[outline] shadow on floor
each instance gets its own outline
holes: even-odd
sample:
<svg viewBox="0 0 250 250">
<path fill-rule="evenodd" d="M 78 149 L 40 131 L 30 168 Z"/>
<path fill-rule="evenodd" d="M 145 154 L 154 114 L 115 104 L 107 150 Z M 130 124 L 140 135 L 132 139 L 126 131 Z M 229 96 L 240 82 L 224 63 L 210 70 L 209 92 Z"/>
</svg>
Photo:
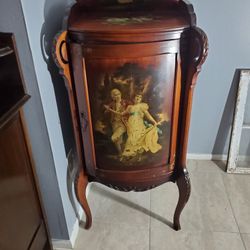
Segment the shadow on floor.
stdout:
<svg viewBox="0 0 250 250">
<path fill-rule="evenodd" d="M 212 162 L 216 164 L 223 172 L 226 172 L 227 165 L 227 161 L 212 160 Z"/>
<path fill-rule="evenodd" d="M 173 228 L 173 223 L 169 221 L 161 216 L 145 208 L 130 201 L 111 192 L 107 190 L 102 189 L 102 188 L 95 185 L 93 186 L 92 187 L 92 191 L 97 193 L 112 200 L 120 203 L 131 208 L 139 211 L 155 219 L 172 228 Z"/>
</svg>

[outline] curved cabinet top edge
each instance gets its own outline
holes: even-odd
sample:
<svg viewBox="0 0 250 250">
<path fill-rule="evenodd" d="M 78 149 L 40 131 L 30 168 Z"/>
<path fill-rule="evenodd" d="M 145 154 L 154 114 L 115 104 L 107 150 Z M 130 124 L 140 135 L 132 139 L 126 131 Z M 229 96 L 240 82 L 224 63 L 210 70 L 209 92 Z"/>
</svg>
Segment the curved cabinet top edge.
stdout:
<svg viewBox="0 0 250 250">
<path fill-rule="evenodd" d="M 69 15 L 67 28 L 69 33 L 73 33 L 76 35 L 82 33 L 90 35 L 99 34 L 107 36 L 112 36 L 116 34 L 123 36 L 129 35 L 130 34 L 140 36 L 143 34 L 157 35 L 162 33 L 173 32 L 180 32 L 196 24 L 196 17 L 192 5 L 185 0 L 179 2 L 172 7 L 167 8 L 165 7 L 152 9 L 143 9 L 143 8 L 130 11 L 125 10 L 117 11 L 110 11 L 97 9 L 95 10 L 80 6 L 76 4 L 72 7 Z"/>
</svg>

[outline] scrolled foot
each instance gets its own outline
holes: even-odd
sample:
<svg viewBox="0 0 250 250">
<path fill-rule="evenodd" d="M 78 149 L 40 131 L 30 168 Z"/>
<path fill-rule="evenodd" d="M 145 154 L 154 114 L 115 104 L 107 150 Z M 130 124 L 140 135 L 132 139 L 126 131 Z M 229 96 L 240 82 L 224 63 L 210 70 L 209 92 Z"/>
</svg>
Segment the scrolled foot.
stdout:
<svg viewBox="0 0 250 250">
<path fill-rule="evenodd" d="M 182 211 L 186 204 L 189 199 L 191 191 L 191 187 L 190 180 L 188 172 L 186 168 L 184 168 L 182 172 L 179 176 L 177 180 L 177 184 L 179 192 L 179 198 L 175 212 L 174 217 L 174 221 L 173 228 L 177 231 L 181 229 L 180 222 L 180 216 Z"/>
<path fill-rule="evenodd" d="M 83 174 L 85 173 L 81 170 L 78 174 L 75 183 L 75 190 L 76 196 L 79 202 L 85 213 L 86 217 L 85 229 L 89 229 L 91 227 L 92 223 L 92 217 L 90 209 L 87 201 L 86 194 L 86 190 L 88 183 L 88 179 L 86 175 Z"/>
</svg>

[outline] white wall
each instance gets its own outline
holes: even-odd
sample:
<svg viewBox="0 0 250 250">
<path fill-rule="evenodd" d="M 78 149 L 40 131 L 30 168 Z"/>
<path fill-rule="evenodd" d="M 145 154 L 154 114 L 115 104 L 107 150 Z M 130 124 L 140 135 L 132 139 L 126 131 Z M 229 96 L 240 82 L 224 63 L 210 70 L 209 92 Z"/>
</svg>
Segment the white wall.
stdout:
<svg viewBox="0 0 250 250">
<path fill-rule="evenodd" d="M 67 178 L 67 170 L 68 164 L 65 149 L 65 144 L 63 139 L 62 128 L 60 122 L 58 111 L 58 106 L 56 100 L 55 90 L 56 86 L 53 84 L 49 70 L 51 70 L 52 64 L 51 60 L 52 39 L 56 32 L 60 30 L 63 17 L 67 5 L 67 1 L 59 0 L 41 0 L 37 1 L 29 0 L 21 0 L 29 41 L 37 77 L 38 85 L 41 97 L 45 118 L 49 136 L 56 172 L 57 179 L 61 196 L 68 232 L 70 236 L 74 228 L 74 224 L 76 223 L 76 216 L 68 195 Z M 44 59 L 41 46 L 41 38 L 45 38 L 45 53 L 48 60 L 47 63 Z M 66 106 L 65 112 L 69 112 L 68 111 Z"/>
<path fill-rule="evenodd" d="M 209 40 L 209 54 L 206 62 L 198 79 L 198 83 L 195 92 L 188 152 L 194 154 L 223 154 L 227 153 L 228 147 L 228 136 L 230 132 L 231 123 L 233 111 L 237 80 L 237 75 L 234 80 L 235 70 L 238 68 L 250 68 L 250 34 L 249 30 L 250 18 L 249 9 L 250 11 L 250 0 L 241 0 L 237 1 L 231 0 L 208 0 L 210 1 L 191 0 L 197 13 L 198 25 L 207 33 Z"/>
</svg>

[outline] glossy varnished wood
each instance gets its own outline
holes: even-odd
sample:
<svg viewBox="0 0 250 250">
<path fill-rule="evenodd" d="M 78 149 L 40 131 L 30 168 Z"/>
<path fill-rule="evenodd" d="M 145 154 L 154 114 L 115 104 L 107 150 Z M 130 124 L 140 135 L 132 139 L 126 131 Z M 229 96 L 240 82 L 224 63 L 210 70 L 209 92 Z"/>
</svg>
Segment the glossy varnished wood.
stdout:
<svg viewBox="0 0 250 250">
<path fill-rule="evenodd" d="M 182 81 L 183 88 L 182 92 L 181 105 L 181 118 L 179 131 L 179 135 L 178 142 L 179 140 L 178 155 L 177 166 L 180 167 L 185 168 L 186 166 L 187 147 L 188 143 L 188 137 L 190 122 L 192 106 L 192 102 L 194 90 L 197 80 L 198 75 L 201 71 L 201 67 L 205 61 L 208 53 L 208 40 L 206 35 L 201 29 L 196 27 L 192 27 L 189 32 L 190 36 L 189 41 L 188 56 L 185 54 L 187 53 L 185 50 L 183 57 L 184 57 L 185 65 L 182 67 L 185 68 L 185 73 L 183 74 Z"/>
<path fill-rule="evenodd" d="M 69 37 L 73 40 L 80 42 L 88 40 L 96 43 L 100 42 L 123 43 L 153 42 L 174 39 L 179 39 L 182 32 L 190 26 L 190 17 L 182 6 L 187 6 L 180 4 L 178 9 L 164 6 L 160 8 L 159 4 L 157 10 L 154 3 L 154 7 L 151 6 L 143 7 L 143 11 L 129 8 L 114 10 L 113 9 L 109 10 L 106 9 L 92 12 L 87 8 L 81 8 L 77 5 L 72 7 L 68 23 Z M 148 17 L 148 18 L 157 17 L 155 20 L 153 19 L 147 23 L 136 23 L 120 25 L 109 23 L 107 20 L 119 18 L 139 18 L 143 16 Z"/>
<path fill-rule="evenodd" d="M 189 177 L 186 167 L 186 160 L 188 137 L 192 104 L 193 91 L 198 75 L 207 55 L 207 39 L 203 31 L 195 26 L 196 18 L 191 4 L 186 1 L 140 1 L 122 6 L 114 5 L 102 5 L 100 1 L 93 1 L 80 1 L 72 7 L 68 24 L 68 31 L 60 35 L 57 39 L 55 54 L 56 59 L 62 71 L 61 72 L 67 80 L 73 122 L 75 129 L 75 137 L 78 149 L 79 167 L 80 171 L 76 183 L 76 190 L 77 196 L 87 215 L 87 227 L 90 226 L 91 216 L 85 193 L 88 181 L 96 181 L 113 188 L 124 191 L 143 191 L 157 186 L 169 181 L 176 182 L 179 190 L 179 198 L 174 217 L 174 226 L 175 230 L 180 230 L 180 215 L 189 198 L 191 189 Z M 114 71 L 114 65 L 119 66 L 131 62 L 135 63 L 145 68 L 157 61 L 161 63 L 160 58 L 168 64 L 168 76 L 164 82 L 170 87 L 164 98 L 170 101 L 166 105 L 170 107 L 170 119 L 169 152 L 167 160 L 164 158 L 155 165 L 146 163 L 138 167 L 121 166 L 117 165 L 109 166 L 109 162 L 100 160 L 101 154 L 98 150 L 93 129 L 95 117 L 95 111 L 94 107 L 95 97 L 93 93 L 99 88 L 95 83 L 95 76 L 104 72 L 109 73 Z M 122 25 L 111 23 L 119 17 L 128 18 L 128 23 Z M 152 22 L 134 22 L 133 20 L 144 16 L 148 18 L 155 17 Z M 62 58 L 69 58 L 69 65 Z"/>
<path fill-rule="evenodd" d="M 25 124 L 25 119 L 23 113 L 22 108 L 30 97 L 26 92 L 17 53 L 14 36 L 9 33 L 0 33 L 0 50 L 7 47 L 12 53 L 2 53 L 0 56 L 0 102 L 1 106 L 0 117 L 0 209 L 0 248 L 5 250 L 12 249 L 51 249 L 46 223 L 45 215 L 40 197 L 36 180 L 34 165 L 28 134 Z"/>
<path fill-rule="evenodd" d="M 0 57 L 0 118 L 2 121 L 6 118 L 3 117 L 8 117 L 8 113 L 10 113 L 13 108 L 26 101 L 28 97 L 25 88 L 22 73 L 20 66 L 19 60 L 16 51 L 16 46 L 15 42 L 14 37 L 11 33 L 0 33 L 0 50 L 7 49 L 11 52 L 10 53 L 2 54 Z"/>
<path fill-rule="evenodd" d="M 85 170 L 86 167 L 84 157 L 83 149 L 83 145 L 81 139 L 81 124 L 79 118 L 79 113 L 76 99 L 76 95 L 75 86 L 72 81 L 74 73 L 73 70 L 71 71 L 70 65 L 68 62 L 69 58 L 66 46 L 67 32 L 65 31 L 59 34 L 58 34 L 55 40 L 55 45 L 53 49 L 53 53 L 56 63 L 60 70 L 60 73 L 64 78 L 68 92 L 70 103 L 71 116 L 72 118 L 74 135 L 76 146 L 77 154 L 78 170 L 77 177 L 75 181 L 75 186 L 74 184 L 76 196 L 84 211 L 86 216 L 86 221 L 85 228 L 87 229 L 91 227 L 92 221 L 91 211 L 87 202 L 86 195 L 86 190 L 88 183 L 88 178 L 87 174 Z"/>
<path fill-rule="evenodd" d="M 39 202 L 33 178 L 32 179 L 33 174 L 24 132 L 19 112 L 10 119 L 5 124 L 0 130 L 0 168 L 1 172 L 0 179 L 1 186 L 0 193 L 0 215 L 1 219 L 0 228 L 1 235 L 0 244 L 4 249 L 14 249 L 18 246 L 19 249 L 27 249 L 35 237 L 35 234 L 43 220 Z M 44 246 L 48 240 L 46 230 L 41 236 L 40 247 Z M 15 241 L 12 240 L 14 236 Z"/>
<path fill-rule="evenodd" d="M 127 12 L 106 12 L 107 19 L 101 12 L 99 17 L 97 13 L 85 13 L 80 9 L 77 6 L 72 8 L 71 17 L 69 21 L 69 31 L 77 32 L 104 33 L 118 34 L 145 33 L 155 33 L 166 32 L 166 30 L 172 31 L 177 30 L 182 30 L 188 27 L 189 25 L 186 18 L 180 12 L 174 11 L 169 11 L 167 16 L 165 11 L 159 11 L 151 12 L 150 15 L 145 13 L 145 11 Z M 135 24 L 130 24 L 122 25 L 122 30 L 120 25 L 115 25 L 108 22 L 106 20 L 111 18 L 132 17 L 136 18 L 141 16 L 158 17 L 149 22 L 147 26 L 143 23 Z"/>
<path fill-rule="evenodd" d="M 154 56 L 164 54 L 174 54 L 179 52 L 179 40 L 174 40 L 172 41 L 168 41 L 149 43 L 124 44 L 110 44 L 94 45 L 86 43 L 82 48 L 83 52 L 82 56 L 86 59 L 91 58 L 91 59 L 105 58 L 105 59 L 112 58 L 136 58 Z"/>
<path fill-rule="evenodd" d="M 191 186 L 188 172 L 186 166 L 187 149 L 188 141 L 188 136 L 190 124 L 191 113 L 194 88 L 196 84 L 198 75 L 200 73 L 202 64 L 205 62 L 208 52 L 208 40 L 206 34 L 200 29 L 196 27 L 192 27 L 190 31 L 189 46 L 188 50 L 189 54 L 188 56 L 185 54 L 181 56 L 184 58 L 185 65 L 183 65 L 183 70 L 182 85 L 183 85 L 181 102 L 180 117 L 178 140 L 179 144 L 177 148 L 177 152 L 175 172 L 175 176 L 179 191 L 179 198 L 177 206 L 175 211 L 174 218 L 174 227 L 176 230 L 180 230 L 180 215 L 190 196 Z M 184 53 L 188 53 L 185 50 Z"/>
</svg>

